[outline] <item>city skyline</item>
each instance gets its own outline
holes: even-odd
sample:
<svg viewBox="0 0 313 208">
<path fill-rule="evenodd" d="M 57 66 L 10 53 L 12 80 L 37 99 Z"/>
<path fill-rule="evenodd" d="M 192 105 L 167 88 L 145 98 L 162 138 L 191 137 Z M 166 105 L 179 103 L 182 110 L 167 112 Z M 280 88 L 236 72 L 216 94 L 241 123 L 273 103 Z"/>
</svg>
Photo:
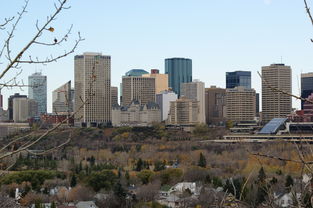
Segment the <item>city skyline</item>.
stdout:
<svg viewBox="0 0 313 208">
<path fill-rule="evenodd" d="M 160 73 L 164 73 L 164 59 L 174 57 L 185 57 L 193 60 L 193 78 L 202 80 L 207 87 L 214 85 L 225 88 L 225 72 L 229 71 L 244 70 L 252 70 L 252 86 L 257 92 L 261 92 L 261 83 L 256 71 L 261 71 L 262 66 L 283 62 L 293 68 L 293 94 L 299 94 L 300 74 L 313 71 L 313 62 L 310 58 L 312 47 L 310 41 L 312 29 L 301 1 L 292 2 L 274 1 L 266 4 L 263 0 L 250 2 L 245 2 L 241 0 L 234 2 L 221 1 L 217 2 L 200 1 L 196 4 L 191 2 L 174 0 L 170 2 L 161 1 L 148 3 L 141 0 L 136 0 L 132 2 L 118 2 L 96 1 L 94 5 L 83 1 L 70 1 L 72 8 L 64 13 L 55 27 L 58 31 L 64 31 L 67 26 L 74 25 L 74 32 L 81 31 L 82 35 L 86 40 L 80 44 L 75 53 L 55 63 L 44 66 L 25 66 L 21 78 L 26 82 L 28 75 L 40 70 L 48 77 L 48 112 L 52 112 L 52 91 L 70 79 L 74 82 L 74 65 L 73 60 L 74 55 L 89 51 L 101 52 L 112 57 L 112 86 L 119 86 L 123 74 L 133 68 L 142 68 L 148 71 L 153 68 L 160 68 Z M 31 14 L 25 19 L 27 27 L 35 29 L 34 24 L 38 18 L 44 17 L 52 7 L 46 6 L 42 2 L 30 3 Z M 4 15 L 13 13 L 21 6 L 19 1 L 15 0 L 13 4 L 0 10 Z M 7 98 L 16 92 L 24 93 L 16 89 L 3 89 L 5 108 L 7 104 Z M 34 30 L 30 30 L 15 38 L 23 42 L 27 41 L 27 35 Z M 83 18 L 78 18 L 84 8 L 95 12 L 89 13 Z M 300 101 L 293 102 L 293 107 L 300 108 Z M 109 8 L 105 14 L 98 12 L 101 8 Z M 97 24 L 88 24 L 92 18 Z M 34 49 L 38 52 L 41 53 L 40 49 Z M 149 25 L 154 25 L 154 27 L 145 27 Z M 110 21 L 101 21 L 106 18 Z M 98 24 L 100 27 L 91 27 Z M 111 11 L 121 11 L 116 13 Z M 58 76 L 62 72 L 62 77 Z"/>
</svg>

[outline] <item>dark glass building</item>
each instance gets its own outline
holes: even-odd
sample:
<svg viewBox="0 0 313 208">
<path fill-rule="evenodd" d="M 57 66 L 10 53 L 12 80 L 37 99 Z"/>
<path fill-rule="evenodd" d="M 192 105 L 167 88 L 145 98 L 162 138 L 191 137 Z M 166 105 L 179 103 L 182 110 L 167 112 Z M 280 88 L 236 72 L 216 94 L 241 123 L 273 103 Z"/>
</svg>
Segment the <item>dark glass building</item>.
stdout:
<svg viewBox="0 0 313 208">
<path fill-rule="evenodd" d="M 226 88 L 234 88 L 240 86 L 242 86 L 246 88 L 251 89 L 251 72 L 249 71 L 236 71 L 232 72 L 226 72 Z"/>
<path fill-rule="evenodd" d="M 305 74 L 301 74 L 301 97 L 306 99 L 307 98 L 311 95 L 312 92 L 313 94 L 313 73 L 303 73 Z M 301 109 L 303 109 L 303 107 L 304 101 L 301 101 Z"/>
<path fill-rule="evenodd" d="M 192 82 L 192 61 L 191 59 L 183 58 L 168 58 L 170 59 L 165 59 L 165 73 L 168 74 L 168 82 L 169 88 L 171 88 L 174 92 L 180 96 L 181 87 L 181 83 L 187 83 Z"/>
</svg>

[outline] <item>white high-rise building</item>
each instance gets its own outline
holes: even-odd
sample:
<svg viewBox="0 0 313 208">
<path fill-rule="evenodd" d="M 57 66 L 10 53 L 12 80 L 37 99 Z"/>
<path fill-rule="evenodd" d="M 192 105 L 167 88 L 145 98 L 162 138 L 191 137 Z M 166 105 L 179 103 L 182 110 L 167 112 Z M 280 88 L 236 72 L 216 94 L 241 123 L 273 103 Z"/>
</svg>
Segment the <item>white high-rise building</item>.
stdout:
<svg viewBox="0 0 313 208">
<path fill-rule="evenodd" d="M 181 86 L 181 96 L 191 100 L 199 101 L 199 121 L 200 123 L 204 123 L 206 122 L 205 113 L 205 83 L 198 80 L 194 80 L 193 82 L 186 83 L 182 83 Z"/>
<path fill-rule="evenodd" d="M 28 89 L 28 95 L 29 99 L 32 99 L 36 101 L 38 105 L 38 114 L 46 114 L 47 112 L 47 77 L 43 75 L 39 72 L 37 72 L 28 77 L 28 83 L 30 87 Z"/>
<path fill-rule="evenodd" d="M 158 94 L 156 94 L 156 102 L 159 106 L 161 111 L 161 119 L 162 121 L 167 120 L 170 109 L 170 102 L 172 101 L 176 101 L 178 98 L 177 94 L 174 93 L 176 92 L 165 90 L 167 91 L 162 91 Z"/>
<path fill-rule="evenodd" d="M 79 111 L 75 116 L 75 124 L 84 124 L 89 126 L 102 125 L 110 125 L 112 116 L 111 101 L 111 56 L 105 56 L 100 53 L 84 53 L 83 55 L 79 55 L 75 56 L 75 111 Z M 82 103 L 87 100 L 89 101 L 85 104 Z"/>
</svg>

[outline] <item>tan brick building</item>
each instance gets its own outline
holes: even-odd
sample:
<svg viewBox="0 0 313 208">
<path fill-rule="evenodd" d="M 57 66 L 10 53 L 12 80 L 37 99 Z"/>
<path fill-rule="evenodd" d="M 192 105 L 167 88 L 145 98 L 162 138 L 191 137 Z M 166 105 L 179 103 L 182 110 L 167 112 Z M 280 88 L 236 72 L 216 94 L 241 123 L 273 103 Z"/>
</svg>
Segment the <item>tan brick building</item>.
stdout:
<svg viewBox="0 0 313 208">
<path fill-rule="evenodd" d="M 138 101 L 142 104 L 144 105 L 148 103 L 149 102 L 155 102 L 155 78 L 136 76 L 124 76 L 122 79 L 122 106 L 126 106 L 130 104 L 133 100 L 137 100 Z"/>
<path fill-rule="evenodd" d="M 288 93 L 292 93 L 292 86 L 291 67 L 283 64 L 273 64 L 271 65 L 262 67 L 262 122 L 268 123 L 267 122 L 274 118 L 285 118 L 291 113 L 292 109 L 292 100 L 291 96 L 286 95 L 280 92 L 274 91 L 270 87 L 278 89 Z"/>
<path fill-rule="evenodd" d="M 255 117 L 256 113 L 256 93 L 254 89 L 248 89 L 244 87 L 241 86 L 230 89 L 226 89 L 226 116 L 227 120 L 230 120 L 234 122 L 251 121 L 253 121 Z"/>
<path fill-rule="evenodd" d="M 105 56 L 100 53 L 84 53 L 83 55 L 79 55 L 75 56 L 75 111 L 82 107 L 75 116 L 75 123 L 78 125 L 84 123 L 88 125 L 106 125 L 111 123 L 111 113 L 112 109 L 111 100 L 111 56 Z M 86 104 L 82 106 L 82 102 L 89 99 L 91 100 Z"/>
</svg>

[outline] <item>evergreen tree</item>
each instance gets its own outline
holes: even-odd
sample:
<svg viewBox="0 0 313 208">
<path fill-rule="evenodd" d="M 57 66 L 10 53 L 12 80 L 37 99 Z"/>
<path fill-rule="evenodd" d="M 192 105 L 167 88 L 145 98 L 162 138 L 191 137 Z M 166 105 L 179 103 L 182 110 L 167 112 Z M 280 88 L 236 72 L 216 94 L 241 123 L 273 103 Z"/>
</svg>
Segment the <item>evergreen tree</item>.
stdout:
<svg viewBox="0 0 313 208">
<path fill-rule="evenodd" d="M 130 178 L 129 172 L 127 170 L 125 174 L 125 180 L 126 178 L 127 182 L 129 182 Z"/>
<path fill-rule="evenodd" d="M 205 157 L 201 152 L 200 155 L 198 163 L 198 166 L 205 168 L 206 166 L 206 161 Z"/>
<path fill-rule="evenodd" d="M 75 174 L 73 174 L 71 178 L 71 184 L 70 182 L 71 187 L 75 187 L 77 184 L 77 179 Z"/>
<path fill-rule="evenodd" d="M 293 178 L 289 175 L 288 174 L 286 178 L 285 187 L 288 189 L 290 189 L 294 184 Z"/>
<path fill-rule="evenodd" d="M 260 170 L 259 169 L 258 180 L 259 183 L 264 183 L 266 178 L 266 175 L 264 170 L 262 166 Z"/>
<path fill-rule="evenodd" d="M 121 200 L 125 199 L 126 195 L 126 193 L 122 186 L 120 182 L 118 182 L 114 185 L 113 190 L 115 196 L 116 196 Z"/>
<path fill-rule="evenodd" d="M 95 165 L 95 158 L 96 157 L 92 156 L 91 155 L 90 162 L 91 167 Z"/>
<path fill-rule="evenodd" d="M 139 160 L 137 162 L 135 170 L 139 172 L 140 171 L 143 169 L 143 164 L 144 166 L 143 162 L 141 158 L 139 158 Z"/>
</svg>

